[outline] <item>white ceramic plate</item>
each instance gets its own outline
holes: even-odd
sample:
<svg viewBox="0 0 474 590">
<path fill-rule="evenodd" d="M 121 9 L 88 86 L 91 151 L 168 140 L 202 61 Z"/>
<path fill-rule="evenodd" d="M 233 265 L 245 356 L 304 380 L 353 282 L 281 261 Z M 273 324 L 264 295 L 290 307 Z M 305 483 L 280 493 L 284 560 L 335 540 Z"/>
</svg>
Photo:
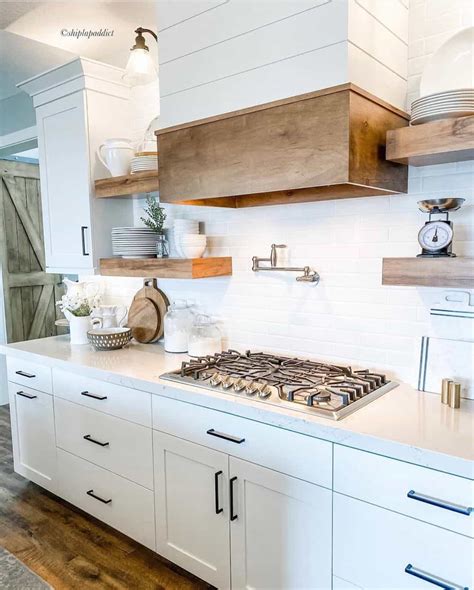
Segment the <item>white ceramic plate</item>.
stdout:
<svg viewBox="0 0 474 590">
<path fill-rule="evenodd" d="M 474 71 L 473 67 L 474 59 L 474 27 L 471 26 L 458 32 L 442 45 L 435 53 L 430 60 L 425 68 L 421 78 L 420 87 L 420 95 L 424 96 L 439 92 L 469 88 L 474 88 Z"/>
<path fill-rule="evenodd" d="M 427 115 L 414 118 L 409 121 L 412 125 L 416 125 L 425 123 L 437 120 L 449 118 L 455 118 L 472 115 L 474 114 L 474 110 L 467 111 L 459 111 L 447 112 L 445 111 L 441 113 Z"/>
</svg>

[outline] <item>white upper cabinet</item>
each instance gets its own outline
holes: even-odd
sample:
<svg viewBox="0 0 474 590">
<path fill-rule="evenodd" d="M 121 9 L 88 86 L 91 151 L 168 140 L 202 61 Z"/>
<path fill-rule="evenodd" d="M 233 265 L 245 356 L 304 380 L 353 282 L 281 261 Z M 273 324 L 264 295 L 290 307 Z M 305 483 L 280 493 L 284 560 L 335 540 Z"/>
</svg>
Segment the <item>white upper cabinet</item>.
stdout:
<svg viewBox="0 0 474 590">
<path fill-rule="evenodd" d="M 36 112 L 46 260 L 46 271 L 55 273 L 94 272 L 98 268 L 99 258 L 112 255 L 110 233 L 112 226 L 133 225 L 133 204 L 128 200 L 109 200 L 105 202 L 94 198 L 94 179 L 110 176 L 108 172 L 99 161 L 96 154 L 97 149 L 104 140 L 114 137 L 127 137 L 131 135 L 129 111 L 129 89 L 121 80 L 122 70 L 99 62 L 80 58 L 21 83 L 20 88 L 32 96 Z"/>
</svg>

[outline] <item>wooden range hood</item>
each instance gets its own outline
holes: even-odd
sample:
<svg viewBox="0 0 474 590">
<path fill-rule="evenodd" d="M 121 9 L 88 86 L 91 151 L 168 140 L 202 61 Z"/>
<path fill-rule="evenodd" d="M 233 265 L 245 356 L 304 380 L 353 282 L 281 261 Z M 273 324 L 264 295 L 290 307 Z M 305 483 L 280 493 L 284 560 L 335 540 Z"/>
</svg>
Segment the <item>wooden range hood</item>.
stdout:
<svg viewBox="0 0 474 590">
<path fill-rule="evenodd" d="M 162 202 L 223 207 L 245 207 L 393 194 L 407 191 L 407 166 L 385 160 L 386 131 L 408 126 L 408 115 L 352 84 L 346 84 L 156 131 L 159 149 L 160 198 Z"/>
</svg>

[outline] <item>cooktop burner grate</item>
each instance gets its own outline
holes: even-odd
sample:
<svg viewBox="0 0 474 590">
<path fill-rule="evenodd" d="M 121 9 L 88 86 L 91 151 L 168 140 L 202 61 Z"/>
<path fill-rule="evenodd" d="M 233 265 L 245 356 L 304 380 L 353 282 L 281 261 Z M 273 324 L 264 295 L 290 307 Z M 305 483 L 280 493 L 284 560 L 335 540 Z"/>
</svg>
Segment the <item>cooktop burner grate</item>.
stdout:
<svg viewBox="0 0 474 590">
<path fill-rule="evenodd" d="M 246 351 L 245 354 L 231 349 L 225 352 L 203 357 L 195 357 L 188 361 L 183 362 L 180 370 L 162 375 L 163 379 L 195 385 L 236 395 L 246 396 L 272 404 L 315 413 L 335 419 L 341 418 L 398 385 L 393 382 L 389 382 L 383 374 L 367 370 L 354 370 L 350 367 L 259 352 Z"/>
</svg>

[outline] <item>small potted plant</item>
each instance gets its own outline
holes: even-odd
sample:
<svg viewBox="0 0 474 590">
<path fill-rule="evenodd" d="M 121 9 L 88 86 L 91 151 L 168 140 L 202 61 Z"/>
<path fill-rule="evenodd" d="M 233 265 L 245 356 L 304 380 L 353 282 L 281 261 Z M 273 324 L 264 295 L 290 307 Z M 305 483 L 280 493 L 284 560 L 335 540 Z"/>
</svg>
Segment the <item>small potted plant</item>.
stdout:
<svg viewBox="0 0 474 590">
<path fill-rule="evenodd" d="M 98 286 L 93 283 L 77 283 L 68 279 L 64 279 L 67 289 L 66 293 L 57 304 L 69 322 L 70 332 L 70 340 L 71 344 L 88 344 L 87 332 L 91 327 L 91 318 L 93 310 L 100 304 L 99 290 Z"/>
<path fill-rule="evenodd" d="M 158 200 L 150 195 L 147 195 L 146 202 L 146 206 L 143 210 L 147 217 L 141 217 L 141 221 L 150 229 L 157 233 L 156 252 L 156 257 L 159 258 L 168 257 L 169 253 L 167 241 L 164 234 L 164 223 L 166 219 L 166 214 L 164 210 L 160 205 Z"/>
</svg>

